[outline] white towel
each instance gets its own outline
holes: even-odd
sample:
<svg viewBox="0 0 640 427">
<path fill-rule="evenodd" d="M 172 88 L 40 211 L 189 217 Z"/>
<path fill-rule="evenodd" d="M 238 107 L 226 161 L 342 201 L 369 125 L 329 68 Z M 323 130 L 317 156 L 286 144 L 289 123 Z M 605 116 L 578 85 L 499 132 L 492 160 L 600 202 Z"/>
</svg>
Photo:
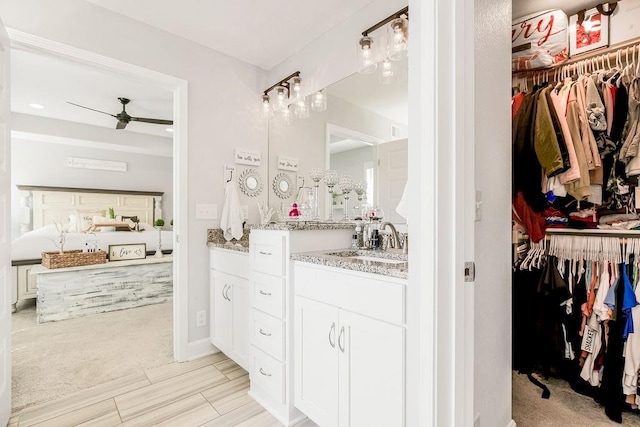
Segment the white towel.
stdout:
<svg viewBox="0 0 640 427">
<path fill-rule="evenodd" d="M 239 240 L 243 234 L 243 223 L 244 219 L 242 213 L 237 186 L 233 180 L 227 182 L 225 188 L 225 194 L 221 217 L 220 226 L 223 231 L 224 238 L 229 241 L 233 238 Z"/>
</svg>

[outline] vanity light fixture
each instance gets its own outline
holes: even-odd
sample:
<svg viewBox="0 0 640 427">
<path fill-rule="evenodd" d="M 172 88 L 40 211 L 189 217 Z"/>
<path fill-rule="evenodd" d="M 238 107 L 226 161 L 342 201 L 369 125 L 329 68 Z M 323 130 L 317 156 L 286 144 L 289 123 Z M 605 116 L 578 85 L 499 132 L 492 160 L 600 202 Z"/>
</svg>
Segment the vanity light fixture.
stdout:
<svg viewBox="0 0 640 427">
<path fill-rule="evenodd" d="M 302 83 L 300 76 L 296 76 L 292 78 L 291 89 L 291 99 L 295 101 L 296 101 L 301 97 Z"/>
<path fill-rule="evenodd" d="M 270 99 L 269 95 L 265 94 L 263 94 L 262 99 L 262 110 L 263 114 L 268 115 L 270 111 Z"/>
<path fill-rule="evenodd" d="M 283 85 L 276 87 L 276 93 L 274 111 L 279 111 L 283 110 L 287 107 L 288 103 L 289 95 L 287 87 Z"/>
<path fill-rule="evenodd" d="M 262 105 L 263 113 L 267 118 L 273 111 L 283 111 L 290 103 L 294 91 L 298 96 L 301 89 L 301 83 L 300 72 L 296 70 L 296 72 L 277 82 L 264 91 L 262 97 Z"/>
<path fill-rule="evenodd" d="M 311 105 L 312 110 L 316 112 L 324 112 L 327 108 L 327 102 L 326 95 L 323 89 L 312 94 Z"/>
<path fill-rule="evenodd" d="M 387 66 L 385 69 L 385 60 L 398 61 L 406 58 L 408 51 L 408 6 L 407 6 L 362 32 L 362 37 L 358 43 L 358 72 L 362 74 L 372 74 L 377 68 L 377 62 L 383 59 L 381 82 L 390 84 L 389 77 L 390 70 L 394 67 Z M 380 48 L 370 33 L 381 28 L 389 23 L 387 28 L 386 53 L 382 56 L 376 54 Z"/>
<path fill-rule="evenodd" d="M 389 58 L 387 58 L 382 61 L 381 66 L 380 83 L 385 84 L 390 84 L 396 81 L 395 63 Z"/>
</svg>

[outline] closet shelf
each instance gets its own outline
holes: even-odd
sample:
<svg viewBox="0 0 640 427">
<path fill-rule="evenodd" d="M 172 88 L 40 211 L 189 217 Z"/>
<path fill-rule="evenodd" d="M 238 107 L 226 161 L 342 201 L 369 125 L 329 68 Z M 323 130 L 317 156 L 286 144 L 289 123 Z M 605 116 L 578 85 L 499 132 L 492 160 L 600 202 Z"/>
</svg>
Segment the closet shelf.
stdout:
<svg viewBox="0 0 640 427">
<path fill-rule="evenodd" d="M 609 61 L 615 61 L 619 50 L 622 55 L 626 55 L 626 49 L 629 48 L 629 54 L 631 57 L 632 49 L 630 48 L 637 48 L 640 44 L 640 37 L 629 40 L 612 45 L 608 47 L 594 50 L 587 53 L 581 54 L 573 57 L 568 60 L 553 66 L 546 68 L 541 68 L 514 72 L 511 74 L 515 77 L 521 77 L 547 73 L 573 65 L 579 62 L 602 56 L 608 56 Z"/>
</svg>

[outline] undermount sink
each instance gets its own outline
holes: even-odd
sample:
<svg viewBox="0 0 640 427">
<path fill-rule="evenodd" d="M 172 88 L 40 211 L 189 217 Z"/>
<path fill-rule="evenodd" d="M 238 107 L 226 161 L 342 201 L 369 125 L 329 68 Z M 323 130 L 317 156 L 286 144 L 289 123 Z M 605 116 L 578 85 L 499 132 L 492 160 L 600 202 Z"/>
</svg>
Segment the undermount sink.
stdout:
<svg viewBox="0 0 640 427">
<path fill-rule="evenodd" d="M 362 250 L 353 250 L 349 251 L 345 251 L 326 253 L 326 255 L 335 256 L 352 260 L 359 260 L 368 263 L 368 262 L 383 263 L 393 265 L 404 264 L 407 262 L 406 255 L 396 254 L 398 253 L 380 251 Z"/>
<path fill-rule="evenodd" d="M 400 260 L 392 259 L 377 257 L 360 255 L 355 255 L 357 256 L 350 256 L 346 258 L 373 262 L 377 262 L 389 264 L 402 264 L 407 262 L 403 260 Z"/>
</svg>

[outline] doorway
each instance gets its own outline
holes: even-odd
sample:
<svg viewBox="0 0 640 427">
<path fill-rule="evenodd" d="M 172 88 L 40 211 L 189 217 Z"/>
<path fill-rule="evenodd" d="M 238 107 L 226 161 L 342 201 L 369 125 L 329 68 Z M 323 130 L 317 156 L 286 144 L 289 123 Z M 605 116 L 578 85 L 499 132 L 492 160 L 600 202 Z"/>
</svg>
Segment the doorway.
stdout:
<svg viewBox="0 0 640 427">
<path fill-rule="evenodd" d="M 181 222 L 180 218 L 187 218 L 186 181 L 187 159 L 187 82 L 183 80 L 134 65 L 123 62 L 17 31 L 8 30 L 12 45 L 23 48 L 46 55 L 50 55 L 134 79 L 146 80 L 173 93 L 173 162 L 173 207 L 165 207 L 165 212 L 172 212 L 170 218 L 174 220 L 173 265 L 173 300 L 171 309 L 173 321 L 172 325 L 173 359 L 177 361 L 187 360 L 188 341 L 187 324 L 188 311 L 187 300 L 187 277 L 186 264 L 187 254 L 186 221 Z"/>
</svg>

